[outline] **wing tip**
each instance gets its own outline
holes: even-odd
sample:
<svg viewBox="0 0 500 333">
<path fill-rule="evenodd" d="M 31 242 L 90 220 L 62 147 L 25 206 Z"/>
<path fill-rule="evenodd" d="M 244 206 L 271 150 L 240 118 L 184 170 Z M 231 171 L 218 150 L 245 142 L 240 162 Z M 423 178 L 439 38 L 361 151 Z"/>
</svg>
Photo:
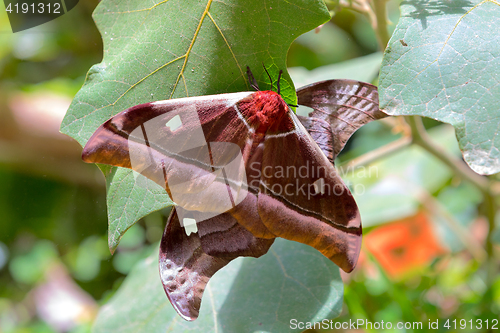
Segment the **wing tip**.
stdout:
<svg viewBox="0 0 500 333">
<path fill-rule="evenodd" d="M 94 158 L 95 156 L 94 151 L 95 153 L 95 148 L 93 142 L 90 140 L 88 140 L 82 151 L 81 156 L 82 160 L 87 163 L 95 163 Z"/>
<path fill-rule="evenodd" d="M 87 142 L 83 148 L 81 156 L 83 161 L 87 163 L 99 163 L 98 159 L 99 157 L 99 152 L 104 149 L 103 144 L 103 140 L 101 139 L 103 130 L 102 124 L 94 133 Z"/>
<path fill-rule="evenodd" d="M 128 139 L 125 138 L 119 135 L 113 135 L 113 132 L 106 127 L 107 123 L 105 123 L 97 129 L 87 142 L 82 150 L 81 157 L 84 162 L 89 163 L 97 163 L 128 168 L 132 169 L 130 160 Z"/>
<path fill-rule="evenodd" d="M 349 273 L 353 271 L 356 267 L 358 261 L 361 248 L 361 238 L 358 238 L 360 239 L 350 244 L 351 245 L 349 250 L 344 255 L 344 262 L 341 267 L 339 266 L 344 272 Z"/>
<path fill-rule="evenodd" d="M 93 155 L 91 147 L 90 141 L 89 140 L 83 149 L 81 155 L 82 160 L 87 163 L 94 163 L 93 159 Z"/>
<path fill-rule="evenodd" d="M 352 233 L 348 233 L 345 237 L 344 245 L 345 244 L 347 245 L 345 250 L 340 253 L 342 256 L 342 266 L 340 265 L 338 266 L 347 273 L 352 272 L 355 268 L 357 264 L 361 250 L 362 242 L 362 229 L 361 220 L 359 214 L 359 212 L 356 208 L 356 217 L 354 220 L 353 227 L 356 228 L 356 232 Z"/>
<path fill-rule="evenodd" d="M 179 316 L 185 320 L 190 322 L 196 320 L 199 316 L 199 307 L 191 306 L 192 301 L 185 295 L 177 295 L 177 297 L 169 291 L 167 286 L 163 285 L 166 294 L 172 306 Z"/>
</svg>

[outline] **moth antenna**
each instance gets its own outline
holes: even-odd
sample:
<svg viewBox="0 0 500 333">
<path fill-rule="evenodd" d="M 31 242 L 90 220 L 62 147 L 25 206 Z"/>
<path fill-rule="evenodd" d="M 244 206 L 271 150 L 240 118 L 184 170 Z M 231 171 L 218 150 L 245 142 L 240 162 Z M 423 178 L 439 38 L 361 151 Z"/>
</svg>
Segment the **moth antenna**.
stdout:
<svg viewBox="0 0 500 333">
<path fill-rule="evenodd" d="M 290 104 L 287 103 L 288 106 L 293 107 L 298 107 L 298 105 Z"/>
<path fill-rule="evenodd" d="M 279 96 L 280 92 L 280 79 L 283 71 L 281 70 L 280 69 L 279 74 L 277 81 L 277 93 Z"/>
<path fill-rule="evenodd" d="M 270 80 L 271 84 L 271 92 L 273 89 L 273 82 L 271 77 L 264 64 L 263 65 L 264 69 L 268 76 Z"/>
<path fill-rule="evenodd" d="M 247 74 L 250 85 L 254 90 L 259 91 L 260 91 L 258 84 L 256 80 L 253 75 L 253 74 L 250 69 L 248 65 L 247 67 Z"/>
</svg>

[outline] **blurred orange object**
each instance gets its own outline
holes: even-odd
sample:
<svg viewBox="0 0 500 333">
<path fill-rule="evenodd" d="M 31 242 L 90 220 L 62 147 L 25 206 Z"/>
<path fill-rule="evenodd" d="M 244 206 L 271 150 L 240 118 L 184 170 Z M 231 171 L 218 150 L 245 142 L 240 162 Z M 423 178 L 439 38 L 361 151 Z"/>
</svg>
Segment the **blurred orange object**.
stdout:
<svg viewBox="0 0 500 333">
<path fill-rule="evenodd" d="M 433 259 L 438 256 L 448 251 L 440 245 L 435 235 L 427 215 L 420 211 L 417 215 L 400 220 L 377 228 L 365 236 L 364 242 L 366 247 L 375 257 L 391 278 L 398 278 L 408 273 L 421 269 Z"/>
</svg>

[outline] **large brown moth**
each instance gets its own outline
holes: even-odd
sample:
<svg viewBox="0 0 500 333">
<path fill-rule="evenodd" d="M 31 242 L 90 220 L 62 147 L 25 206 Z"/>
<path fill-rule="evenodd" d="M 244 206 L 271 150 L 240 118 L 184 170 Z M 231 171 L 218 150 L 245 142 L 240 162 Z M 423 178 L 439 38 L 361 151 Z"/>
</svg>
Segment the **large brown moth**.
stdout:
<svg viewBox="0 0 500 333">
<path fill-rule="evenodd" d="M 315 109 L 306 117 L 297 116 L 279 95 L 279 77 L 276 91 L 242 92 L 159 101 L 134 106 L 112 117 L 97 129 L 85 146 L 82 155 L 84 162 L 105 164 L 132 169 L 154 181 L 165 189 L 176 205 L 172 210 L 161 241 L 159 262 L 160 276 L 167 295 L 177 312 L 186 320 L 197 319 L 205 286 L 214 274 L 232 260 L 241 256 L 259 257 L 267 252 L 277 236 L 309 245 L 315 248 L 346 272 L 352 271 L 356 264 L 360 249 L 362 233 L 360 215 L 352 195 L 335 170 L 333 161 L 351 135 L 363 124 L 386 116 L 378 109 L 378 95 L 376 87 L 366 83 L 349 80 L 331 80 L 314 83 L 297 90 L 298 104 Z M 251 85 L 258 89 L 256 82 L 248 70 Z"/>
</svg>

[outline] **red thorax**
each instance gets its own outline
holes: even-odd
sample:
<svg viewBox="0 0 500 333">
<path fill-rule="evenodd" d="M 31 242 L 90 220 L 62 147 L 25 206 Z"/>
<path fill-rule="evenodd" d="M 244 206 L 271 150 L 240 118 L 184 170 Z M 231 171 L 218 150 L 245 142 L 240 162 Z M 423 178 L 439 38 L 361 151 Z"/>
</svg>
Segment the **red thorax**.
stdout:
<svg viewBox="0 0 500 333">
<path fill-rule="evenodd" d="M 288 106 L 278 93 L 271 91 L 257 91 L 238 103 L 238 108 L 250 125 L 255 129 L 256 133 L 264 133 L 269 129 L 277 128 L 280 123 L 282 118 L 288 111 Z"/>
</svg>

